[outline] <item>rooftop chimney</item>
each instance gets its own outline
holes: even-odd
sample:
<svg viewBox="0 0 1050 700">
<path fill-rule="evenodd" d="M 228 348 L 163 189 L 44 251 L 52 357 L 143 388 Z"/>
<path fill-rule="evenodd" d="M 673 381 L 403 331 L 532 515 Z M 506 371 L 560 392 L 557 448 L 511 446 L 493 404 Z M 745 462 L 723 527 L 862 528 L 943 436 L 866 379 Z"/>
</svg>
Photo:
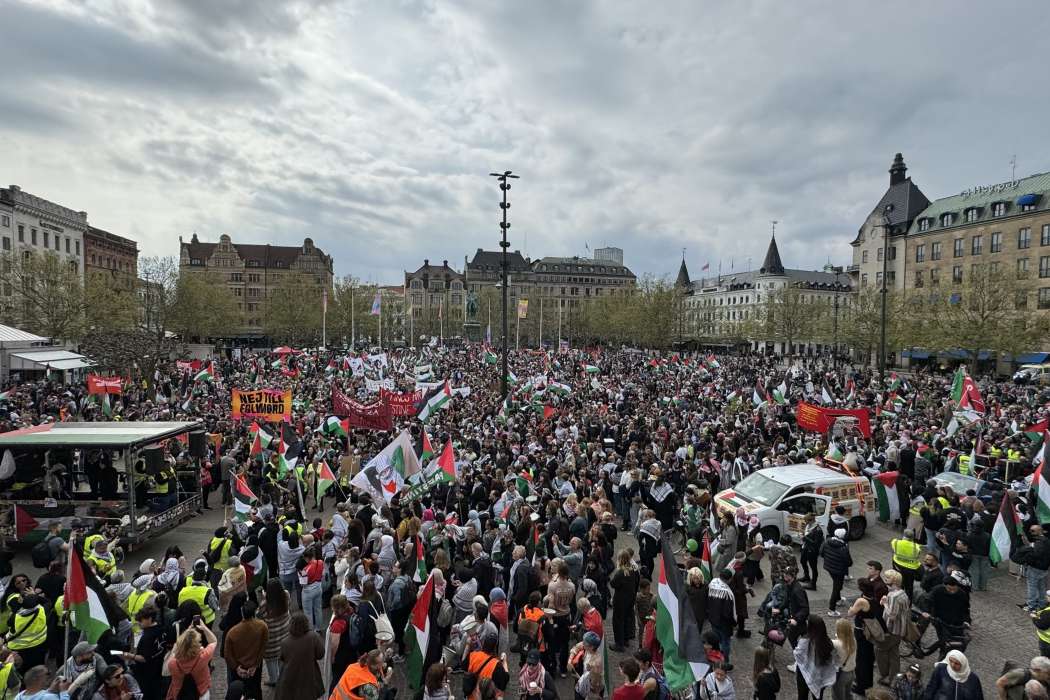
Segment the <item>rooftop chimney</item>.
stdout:
<svg viewBox="0 0 1050 700">
<path fill-rule="evenodd" d="M 447 260 L 443 260 L 443 267 L 447 268 L 448 266 L 448 260 L 446 259 Z"/>
<path fill-rule="evenodd" d="M 424 262 L 424 267 L 428 267 L 429 265 L 429 259 L 425 259 Z"/>
<path fill-rule="evenodd" d="M 892 166 L 889 170 L 890 178 L 890 186 L 892 186 L 902 182 L 906 179 L 906 174 L 907 168 L 903 160 L 902 154 L 898 152 L 895 156 Z"/>
</svg>

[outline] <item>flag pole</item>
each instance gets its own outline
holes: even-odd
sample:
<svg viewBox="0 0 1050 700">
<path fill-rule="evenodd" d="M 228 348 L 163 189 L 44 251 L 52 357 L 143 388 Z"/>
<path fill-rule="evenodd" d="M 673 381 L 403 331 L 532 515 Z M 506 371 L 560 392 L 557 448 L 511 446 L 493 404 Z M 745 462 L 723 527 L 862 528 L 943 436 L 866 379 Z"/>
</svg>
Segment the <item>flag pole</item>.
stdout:
<svg viewBox="0 0 1050 700">
<path fill-rule="evenodd" d="M 538 348 L 541 349 L 543 348 L 543 298 L 541 295 L 540 300 L 540 305 L 539 328 L 539 341 Z"/>
<path fill-rule="evenodd" d="M 71 609 L 68 603 L 67 596 L 63 595 L 63 607 L 67 618 L 64 633 L 64 640 L 63 655 L 67 654 L 69 650 L 70 636 L 72 624 L 71 613 Z M 73 558 L 76 553 L 76 548 L 79 547 L 79 541 L 70 536 L 69 550 L 67 558 L 67 574 L 66 578 L 67 586 L 71 579 Z"/>
<path fill-rule="evenodd" d="M 351 281 L 350 292 L 350 300 L 351 322 L 351 349 L 355 347 L 356 339 L 355 314 L 354 305 L 354 286 Z"/>
<path fill-rule="evenodd" d="M 327 288 L 323 288 L 322 293 L 322 347 L 327 347 L 326 336 L 326 326 L 327 304 Z"/>
</svg>

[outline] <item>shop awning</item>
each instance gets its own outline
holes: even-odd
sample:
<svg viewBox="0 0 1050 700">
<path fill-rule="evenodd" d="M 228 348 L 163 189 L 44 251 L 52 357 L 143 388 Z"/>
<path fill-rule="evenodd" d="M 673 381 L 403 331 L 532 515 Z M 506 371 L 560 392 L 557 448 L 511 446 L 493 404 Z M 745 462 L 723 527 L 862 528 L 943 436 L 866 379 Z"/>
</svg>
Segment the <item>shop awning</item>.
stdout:
<svg viewBox="0 0 1050 700">
<path fill-rule="evenodd" d="M 1050 353 L 1032 352 L 1028 353 L 1021 353 L 1014 358 L 1014 362 L 1018 364 L 1040 364 L 1046 361 L 1049 356 L 1050 358 Z"/>
<path fill-rule="evenodd" d="M 970 359 L 970 352 L 965 350 L 957 349 L 943 352 L 942 354 L 951 359 Z M 986 360 L 990 358 L 990 352 L 985 350 L 978 351 L 978 360 Z"/>
<path fill-rule="evenodd" d="M 906 349 L 902 351 L 902 357 L 914 359 L 928 359 L 930 356 L 930 352 L 922 349 Z"/>
<path fill-rule="evenodd" d="M 1015 201 L 1018 206 L 1028 206 L 1037 204 L 1041 195 L 1033 193 L 1029 193 L 1021 196 Z"/>
</svg>

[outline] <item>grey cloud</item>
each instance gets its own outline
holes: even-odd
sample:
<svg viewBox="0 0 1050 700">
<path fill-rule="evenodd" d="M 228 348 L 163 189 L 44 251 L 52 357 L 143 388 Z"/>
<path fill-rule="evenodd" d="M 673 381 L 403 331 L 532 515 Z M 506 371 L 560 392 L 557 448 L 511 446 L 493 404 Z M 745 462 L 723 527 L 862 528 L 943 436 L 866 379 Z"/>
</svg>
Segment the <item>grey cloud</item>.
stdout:
<svg viewBox="0 0 1050 700">
<path fill-rule="evenodd" d="M 36 101 L 20 97 L 18 91 L 2 91 L 0 97 L 0 131 L 28 134 L 52 134 L 57 131 L 68 131 L 76 128 L 75 120 L 68 117 L 63 104 L 52 101 Z"/>
</svg>

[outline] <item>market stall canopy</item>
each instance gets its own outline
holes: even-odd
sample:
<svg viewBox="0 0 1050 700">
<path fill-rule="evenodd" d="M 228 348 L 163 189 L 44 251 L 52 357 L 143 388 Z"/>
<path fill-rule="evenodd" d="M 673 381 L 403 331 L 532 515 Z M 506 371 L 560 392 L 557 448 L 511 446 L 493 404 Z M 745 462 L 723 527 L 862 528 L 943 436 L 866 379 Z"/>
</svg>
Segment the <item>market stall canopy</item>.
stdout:
<svg viewBox="0 0 1050 700">
<path fill-rule="evenodd" d="M 9 326 L 0 324 L 0 343 L 14 342 L 25 343 L 47 343 L 49 339 Z"/>
<path fill-rule="evenodd" d="M 158 422 L 66 422 L 50 423 L 0 434 L 0 448 L 42 448 L 86 446 L 115 449 L 134 449 L 181 435 L 188 432 L 205 429 L 203 423 L 198 421 Z"/>
<path fill-rule="evenodd" d="M 31 351 L 12 352 L 10 357 L 19 359 L 42 368 L 48 368 L 58 370 L 69 370 L 93 366 L 94 362 L 80 354 L 65 350 L 35 350 Z"/>
</svg>

